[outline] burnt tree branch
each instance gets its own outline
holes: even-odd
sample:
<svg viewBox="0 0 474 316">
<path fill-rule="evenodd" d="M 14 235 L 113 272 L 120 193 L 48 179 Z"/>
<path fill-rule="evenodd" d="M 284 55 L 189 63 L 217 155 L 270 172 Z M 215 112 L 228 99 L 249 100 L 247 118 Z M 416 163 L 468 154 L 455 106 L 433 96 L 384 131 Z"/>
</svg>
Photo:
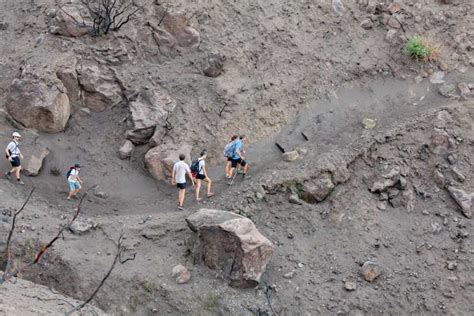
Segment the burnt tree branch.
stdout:
<svg viewBox="0 0 474 316">
<path fill-rule="evenodd" d="M 66 313 L 64 314 L 67 316 L 83 308 L 92 301 L 97 294 L 110 276 L 116 265 L 118 261 L 122 264 L 135 259 L 137 253 L 135 253 L 130 257 L 125 259 L 121 259 L 126 249 L 122 244 L 124 233 L 122 232 L 119 237 L 117 241 L 116 250 L 116 254 L 112 263 L 109 269 L 93 293 L 89 297 L 88 299 L 83 302 Z"/>
</svg>

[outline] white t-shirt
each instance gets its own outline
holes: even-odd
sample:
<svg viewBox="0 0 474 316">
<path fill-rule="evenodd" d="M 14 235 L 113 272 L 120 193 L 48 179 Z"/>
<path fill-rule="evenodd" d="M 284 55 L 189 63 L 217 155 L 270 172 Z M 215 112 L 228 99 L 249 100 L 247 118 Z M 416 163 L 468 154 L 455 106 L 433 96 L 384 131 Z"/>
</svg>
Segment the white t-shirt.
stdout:
<svg viewBox="0 0 474 316">
<path fill-rule="evenodd" d="M 174 168 L 176 183 L 186 183 L 186 173 L 191 172 L 190 169 L 190 168 L 184 161 L 180 161 L 175 163 L 173 168 Z"/>
<path fill-rule="evenodd" d="M 69 176 L 68 181 L 73 182 L 77 182 L 77 176 L 79 175 L 79 171 L 76 169 L 72 169 Z"/>
<path fill-rule="evenodd" d="M 203 175 L 204 175 L 205 162 L 206 161 L 202 159 L 200 160 L 199 161 L 199 167 L 198 171 L 199 170 L 198 174 Z"/>
<path fill-rule="evenodd" d="M 15 141 L 11 141 L 8 145 L 7 148 L 10 152 L 11 153 L 11 157 L 18 157 L 20 154 L 19 145 Z"/>
</svg>

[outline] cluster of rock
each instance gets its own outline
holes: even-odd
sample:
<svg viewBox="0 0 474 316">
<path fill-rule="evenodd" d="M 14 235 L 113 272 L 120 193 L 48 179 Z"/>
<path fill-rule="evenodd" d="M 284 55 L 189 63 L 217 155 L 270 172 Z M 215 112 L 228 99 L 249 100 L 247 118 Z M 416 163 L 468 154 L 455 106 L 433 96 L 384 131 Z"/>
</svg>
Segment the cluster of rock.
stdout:
<svg viewBox="0 0 474 316">
<path fill-rule="evenodd" d="M 381 202 L 378 206 L 381 210 L 386 208 L 385 200 L 389 202 L 391 206 L 395 208 L 403 206 L 407 208 L 408 212 L 414 210 L 414 198 L 415 200 L 413 189 L 409 186 L 407 178 L 408 174 L 408 170 L 400 168 L 400 166 L 395 166 L 385 165 L 381 167 L 382 170 L 374 175 L 375 180 L 374 180 L 369 188 L 370 192 L 375 194 L 379 194 L 379 198 Z"/>
</svg>

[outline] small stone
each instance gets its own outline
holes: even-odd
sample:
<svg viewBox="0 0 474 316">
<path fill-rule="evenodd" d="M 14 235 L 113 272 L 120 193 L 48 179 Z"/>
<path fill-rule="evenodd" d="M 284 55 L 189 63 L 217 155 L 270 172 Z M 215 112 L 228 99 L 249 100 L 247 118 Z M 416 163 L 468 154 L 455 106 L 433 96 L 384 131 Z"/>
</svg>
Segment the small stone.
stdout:
<svg viewBox="0 0 474 316">
<path fill-rule="evenodd" d="M 375 119 L 366 118 L 364 119 L 363 119 L 362 123 L 365 129 L 371 129 L 375 128 L 375 127 L 377 123 Z"/>
<path fill-rule="evenodd" d="M 385 202 L 380 202 L 377 204 L 377 208 L 380 210 L 386 210 L 387 206 L 387 203 Z"/>
<path fill-rule="evenodd" d="M 391 179 L 384 179 L 386 180 L 374 182 L 372 186 L 371 186 L 369 190 L 373 193 L 385 192 L 388 188 L 392 187 L 397 183 L 393 180 Z"/>
<path fill-rule="evenodd" d="M 378 263 L 370 261 L 366 261 L 363 265 L 361 269 L 361 272 L 365 280 L 369 282 L 372 282 L 382 274 L 382 268 Z"/>
<path fill-rule="evenodd" d="M 436 222 L 431 224 L 433 234 L 438 234 L 442 231 L 442 227 L 438 222 L 437 224 Z"/>
<path fill-rule="evenodd" d="M 380 192 L 379 200 L 382 201 L 387 201 L 388 199 L 388 194 L 386 192 L 382 192 L 381 194 Z"/>
<path fill-rule="evenodd" d="M 448 186 L 447 189 L 450 195 L 457 203 L 461 208 L 462 212 L 467 218 L 471 218 L 472 216 L 472 210 L 471 212 L 472 205 L 474 198 L 474 193 L 468 194 L 463 190 L 455 188 L 451 186 Z"/>
<path fill-rule="evenodd" d="M 436 184 L 439 188 L 444 188 L 446 181 L 445 177 L 444 176 L 439 170 L 435 170 L 433 177 Z"/>
<path fill-rule="evenodd" d="M 94 191 L 94 195 L 99 198 L 103 199 L 107 199 L 108 197 L 108 196 L 105 192 L 99 191 Z"/>
<path fill-rule="evenodd" d="M 283 278 L 288 279 L 292 279 L 296 273 L 294 270 L 292 271 L 287 273 L 283 275 Z"/>
<path fill-rule="evenodd" d="M 172 271 L 172 276 L 178 284 L 182 284 L 186 283 L 190 280 L 191 276 L 187 268 L 180 264 L 179 264 L 175 266 Z"/>
<path fill-rule="evenodd" d="M 391 3 L 388 7 L 387 10 L 392 14 L 398 13 L 401 9 L 401 7 L 400 3 L 396 2 Z"/>
<path fill-rule="evenodd" d="M 421 76 L 416 76 L 414 80 L 415 80 L 415 83 L 419 84 L 423 81 L 423 77 Z"/>
<path fill-rule="evenodd" d="M 399 29 L 401 28 L 401 24 L 398 20 L 398 19 L 394 17 L 390 17 L 387 23 L 387 24 L 390 28 L 395 29 Z"/>
<path fill-rule="evenodd" d="M 389 199 L 391 199 L 399 195 L 400 191 L 399 190 L 395 188 L 392 188 L 388 190 L 388 195 Z"/>
<path fill-rule="evenodd" d="M 300 262 L 299 264 L 298 262 L 298 267 L 301 268 L 305 267 L 304 266 L 304 264 Z"/>
<path fill-rule="evenodd" d="M 93 226 L 89 222 L 82 220 L 76 220 L 69 226 L 69 230 L 74 234 L 78 234 L 80 235 L 85 233 L 91 230 Z"/>
<path fill-rule="evenodd" d="M 447 98 L 454 98 L 458 97 L 456 90 L 456 86 L 453 84 L 445 84 L 441 86 L 440 86 L 438 90 L 438 93 L 443 96 Z"/>
<path fill-rule="evenodd" d="M 292 204 L 302 205 L 303 203 L 301 199 L 299 198 L 297 194 L 294 194 L 290 195 L 288 202 Z"/>
<path fill-rule="evenodd" d="M 437 71 L 432 73 L 429 79 L 432 84 L 439 84 L 444 83 L 445 72 L 441 71 Z"/>
<path fill-rule="evenodd" d="M 372 29 L 373 25 L 373 23 L 371 19 L 367 19 L 363 20 L 360 24 L 360 26 L 364 29 L 369 30 L 367 29 Z"/>
<path fill-rule="evenodd" d="M 441 62 L 439 66 L 440 70 L 443 71 L 447 71 L 449 68 L 447 64 L 448 63 L 442 62 Z"/>
<path fill-rule="evenodd" d="M 465 182 L 466 178 L 461 172 L 460 170 L 455 167 L 453 167 L 452 170 L 452 172 L 456 180 L 462 183 Z"/>
<path fill-rule="evenodd" d="M 344 286 L 344 288 L 348 291 L 353 291 L 357 289 L 357 284 L 355 282 L 351 281 L 345 281 Z"/>
<path fill-rule="evenodd" d="M 453 271 L 451 270 L 455 270 L 457 267 L 457 262 L 453 261 L 448 261 L 447 264 L 447 269 Z"/>
<path fill-rule="evenodd" d="M 135 146 L 130 140 L 126 140 L 119 150 L 118 153 L 119 158 L 123 160 L 126 159 L 130 158 Z"/>
<path fill-rule="evenodd" d="M 458 160 L 458 156 L 455 154 L 449 154 L 447 157 L 447 159 L 448 163 L 452 165 L 456 164 Z"/>
<path fill-rule="evenodd" d="M 287 152 L 283 153 L 282 157 L 284 161 L 289 162 L 291 162 L 297 160 L 299 158 L 299 154 L 298 151 L 289 151 L 291 152 Z"/>
</svg>

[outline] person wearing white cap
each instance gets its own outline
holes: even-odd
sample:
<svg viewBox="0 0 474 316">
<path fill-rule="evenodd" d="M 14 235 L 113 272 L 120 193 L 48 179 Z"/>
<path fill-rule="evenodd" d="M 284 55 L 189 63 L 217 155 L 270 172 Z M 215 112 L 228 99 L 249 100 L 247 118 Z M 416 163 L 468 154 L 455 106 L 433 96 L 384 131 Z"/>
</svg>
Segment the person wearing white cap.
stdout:
<svg viewBox="0 0 474 316">
<path fill-rule="evenodd" d="M 12 133 L 12 139 L 5 149 L 6 157 L 11 163 L 12 169 L 5 173 L 6 179 L 10 179 L 11 174 L 15 174 L 18 183 L 24 186 L 24 182 L 20 179 L 21 163 L 23 156 L 21 152 L 19 146 L 19 142 L 22 136 L 17 132 Z"/>
</svg>

